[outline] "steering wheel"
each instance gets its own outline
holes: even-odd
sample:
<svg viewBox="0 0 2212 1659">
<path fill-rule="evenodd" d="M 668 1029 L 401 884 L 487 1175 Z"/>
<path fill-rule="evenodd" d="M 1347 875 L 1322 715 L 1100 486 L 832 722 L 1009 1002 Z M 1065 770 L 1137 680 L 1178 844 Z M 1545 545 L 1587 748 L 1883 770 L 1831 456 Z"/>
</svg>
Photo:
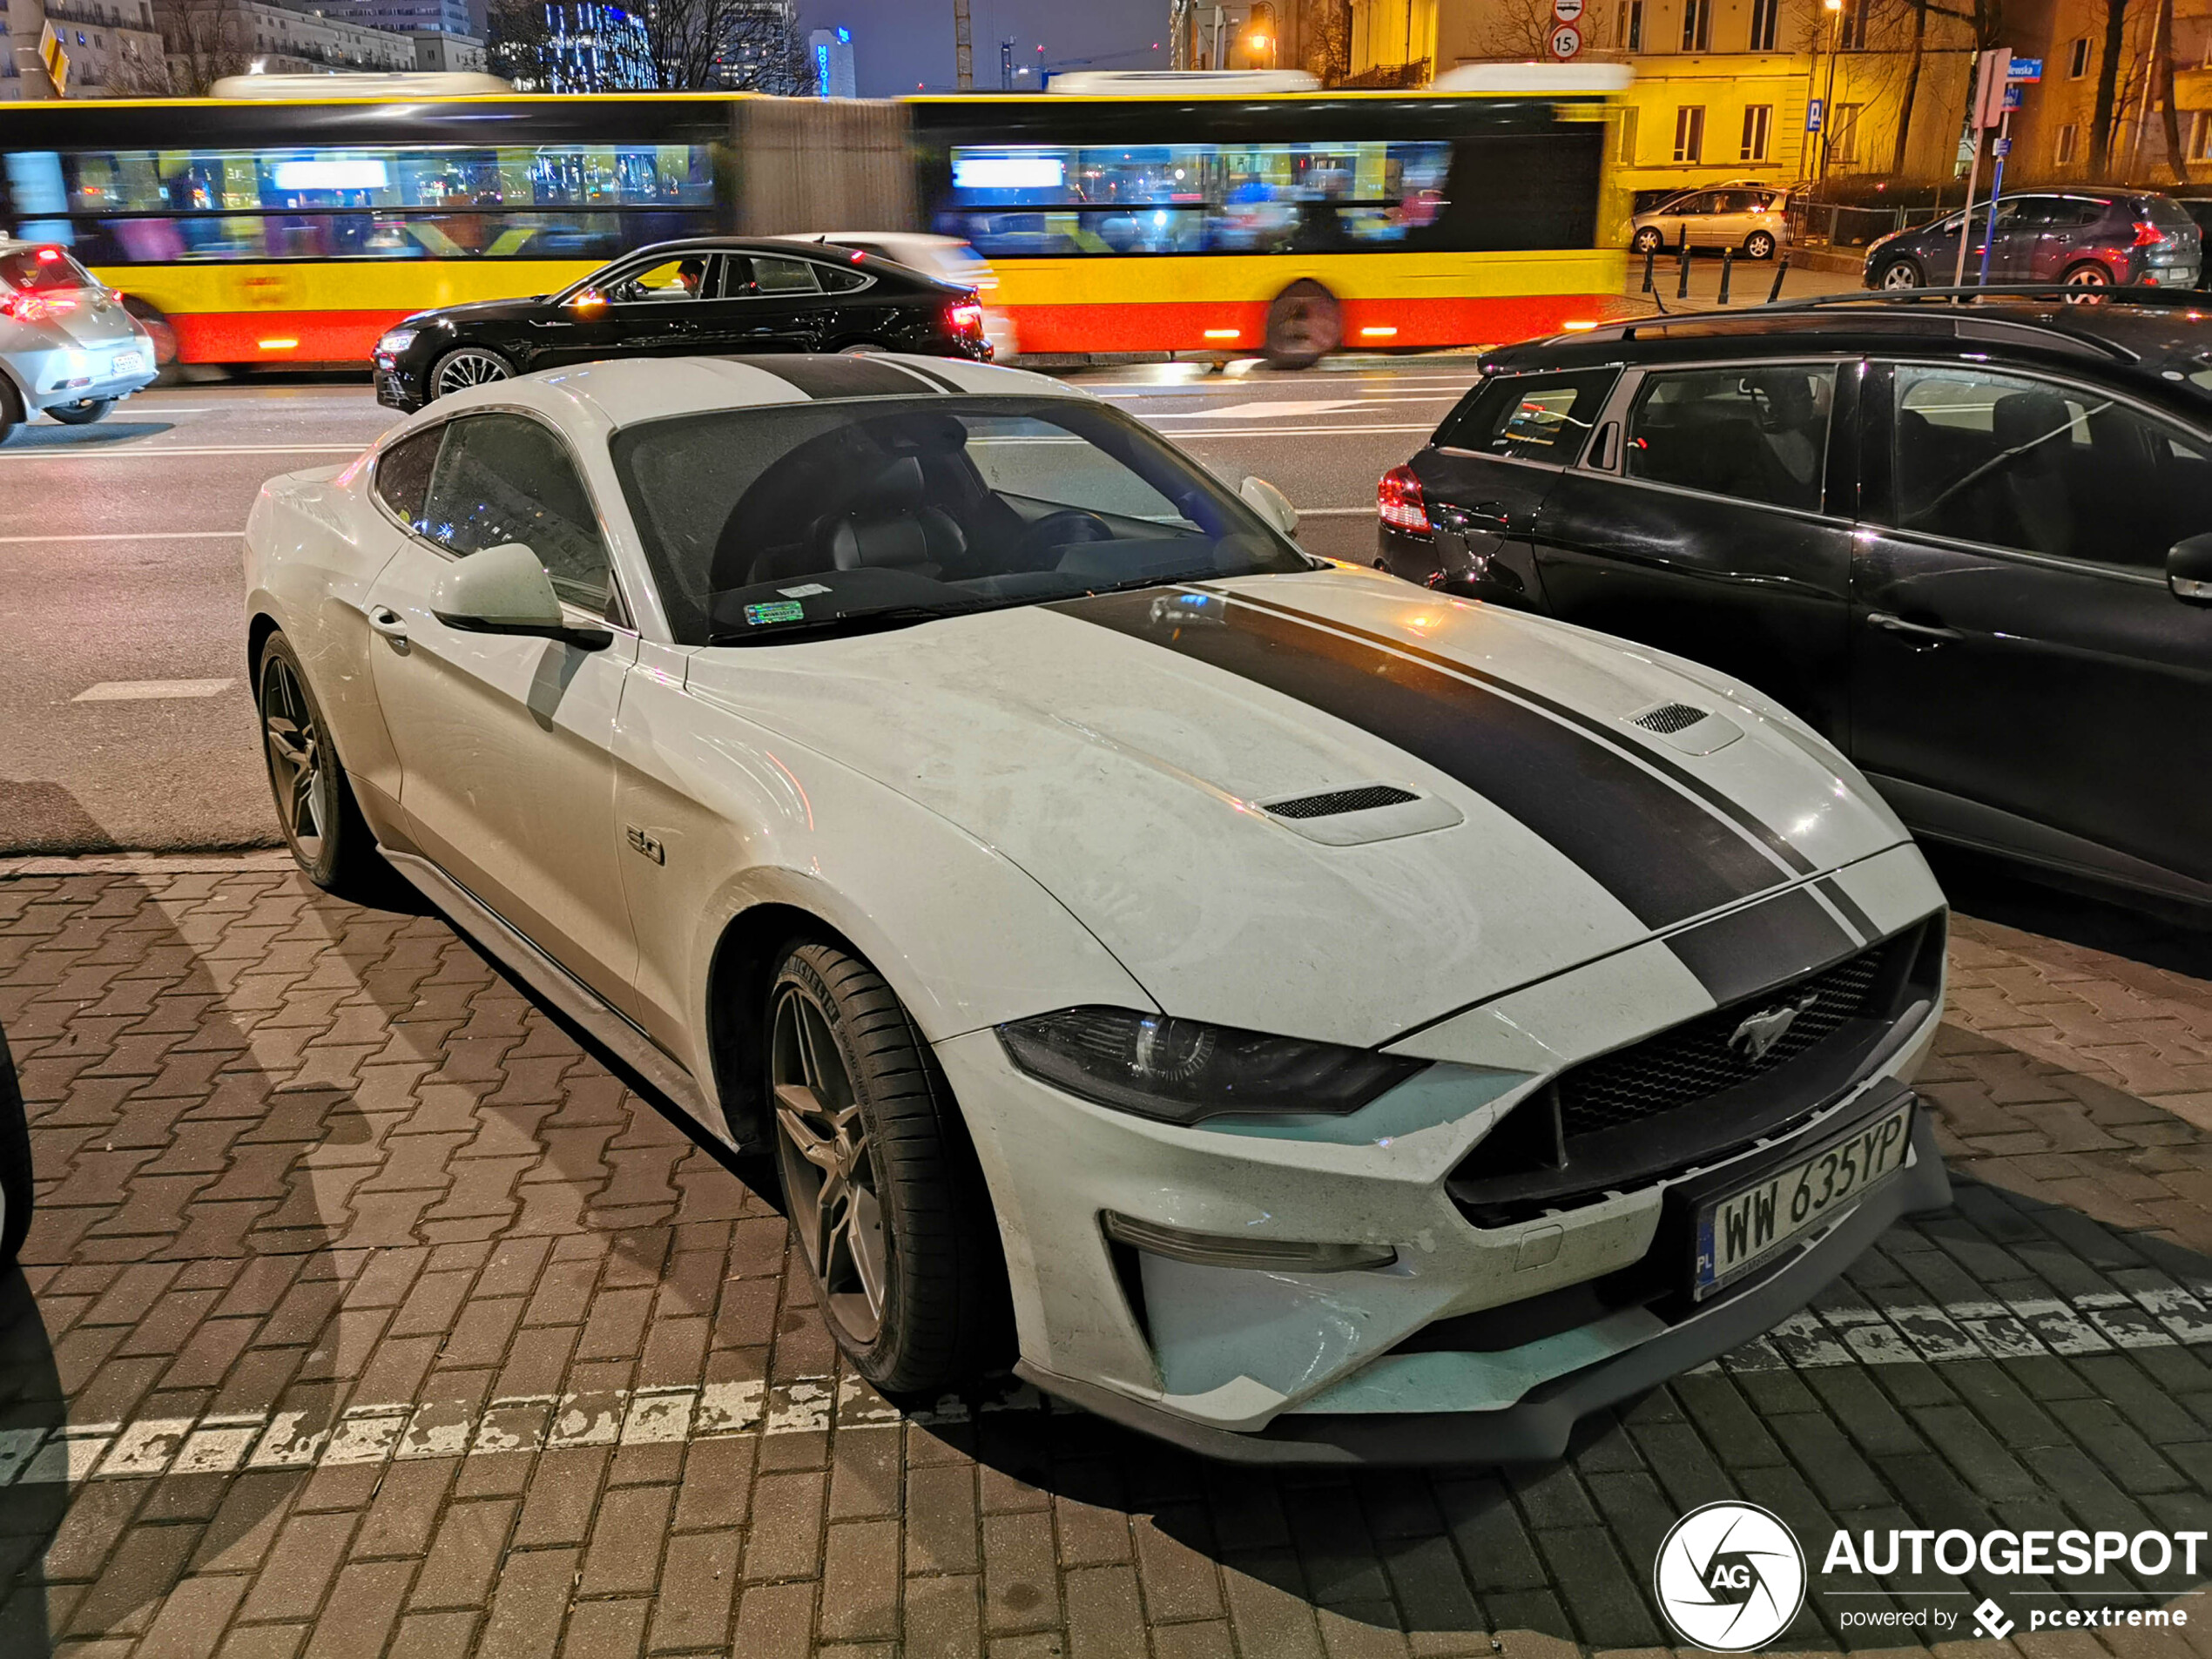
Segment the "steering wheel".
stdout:
<svg viewBox="0 0 2212 1659">
<path fill-rule="evenodd" d="M 1034 522 L 1024 529 L 1017 544 L 1016 556 L 1025 563 L 1031 563 L 1050 550 L 1072 543 L 1107 542 L 1116 539 L 1111 526 L 1099 515 L 1082 509 L 1059 509 Z"/>
</svg>

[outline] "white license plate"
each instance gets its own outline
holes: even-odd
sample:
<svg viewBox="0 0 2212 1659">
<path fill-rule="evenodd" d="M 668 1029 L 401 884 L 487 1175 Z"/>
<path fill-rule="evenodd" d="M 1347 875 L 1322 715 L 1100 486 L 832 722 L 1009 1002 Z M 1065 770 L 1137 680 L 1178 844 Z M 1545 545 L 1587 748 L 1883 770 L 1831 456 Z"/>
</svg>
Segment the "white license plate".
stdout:
<svg viewBox="0 0 2212 1659">
<path fill-rule="evenodd" d="M 1694 1295 L 1701 1298 L 1746 1272 L 1800 1236 L 1850 1207 L 1874 1186 L 1903 1168 L 1910 1144 L 1913 1103 L 1909 1100 L 1895 1109 L 1862 1124 L 1795 1164 L 1704 1207 L 1699 1213 Z"/>
<path fill-rule="evenodd" d="M 142 372 L 144 362 L 143 352 L 133 350 L 116 354 L 113 359 L 111 373 L 118 376 Z"/>
</svg>

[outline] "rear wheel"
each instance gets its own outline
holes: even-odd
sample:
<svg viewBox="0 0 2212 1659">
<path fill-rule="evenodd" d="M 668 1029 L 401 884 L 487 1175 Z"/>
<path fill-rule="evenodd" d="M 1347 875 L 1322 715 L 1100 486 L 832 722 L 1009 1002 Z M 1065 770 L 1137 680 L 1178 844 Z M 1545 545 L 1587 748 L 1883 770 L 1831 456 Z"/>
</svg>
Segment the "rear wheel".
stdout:
<svg viewBox="0 0 2212 1659">
<path fill-rule="evenodd" d="M 766 1078 L 776 1120 L 777 1163 L 787 1213 L 834 1338 L 862 1376 L 885 1393 L 933 1393 L 957 1386 L 1002 1359 L 1010 1318 L 1004 1265 L 988 1194 L 951 1093 L 898 997 L 868 964 L 826 942 L 799 941 L 788 948 L 770 985 Z"/>
<path fill-rule="evenodd" d="M 2114 287 L 2113 277 L 2101 263 L 2084 262 L 2067 270 L 2061 278 L 2065 287 L 2073 290 L 2101 290 Z M 2100 302 L 2087 294 L 2069 293 L 2068 303 L 2096 303 Z"/>
<path fill-rule="evenodd" d="M 266 766 L 280 823 L 288 848 L 302 870 L 317 886 L 344 896 L 368 897 L 378 893 L 384 867 L 298 658 L 282 633 L 273 633 L 264 644 L 256 670 L 256 692 L 263 733 Z"/>
<path fill-rule="evenodd" d="M 1265 353 L 1269 361 L 1277 368 L 1302 368 L 1312 366 L 1338 347 L 1343 336 L 1340 309 L 1334 297 L 1318 282 L 1302 280 L 1287 287 L 1271 303 L 1267 318 Z"/>
<path fill-rule="evenodd" d="M 1885 266 L 1878 275 L 1878 280 L 1879 287 L 1889 290 L 1912 289 L 1925 286 L 1925 276 L 1916 261 L 1909 259 L 1897 259 Z"/>
<path fill-rule="evenodd" d="M 92 424 L 104 417 L 114 406 L 113 399 L 86 399 L 70 404 L 48 408 L 46 413 L 58 421 L 74 426 Z"/>
<path fill-rule="evenodd" d="M 1776 242 L 1772 233 L 1764 231 L 1755 231 L 1744 240 L 1743 250 L 1747 256 L 1756 260 L 1765 260 L 1772 258 L 1776 250 Z"/>
<path fill-rule="evenodd" d="M 840 348 L 838 354 L 858 355 L 883 354 L 891 348 L 878 342 L 871 341 L 862 341 L 847 344 Z"/>
<path fill-rule="evenodd" d="M 1661 233 L 1655 226 L 1646 226 L 1635 231 L 1631 245 L 1633 251 L 1641 254 L 1655 253 L 1665 245 Z"/>
<path fill-rule="evenodd" d="M 514 365 L 501 354 L 487 347 L 474 345 L 459 347 L 438 360 L 431 373 L 429 392 L 432 400 L 478 385 L 501 381 L 514 376 Z"/>
</svg>

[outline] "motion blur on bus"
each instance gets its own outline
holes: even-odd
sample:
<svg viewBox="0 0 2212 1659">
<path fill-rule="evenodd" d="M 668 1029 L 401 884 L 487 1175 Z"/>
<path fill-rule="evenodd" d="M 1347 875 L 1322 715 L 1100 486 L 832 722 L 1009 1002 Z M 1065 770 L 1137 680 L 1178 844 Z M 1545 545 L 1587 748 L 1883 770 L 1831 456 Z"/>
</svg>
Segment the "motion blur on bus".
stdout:
<svg viewBox="0 0 2212 1659">
<path fill-rule="evenodd" d="M 64 249 L 124 296 L 168 362 L 364 364 L 380 333 L 424 308 L 557 292 L 613 256 L 648 243 L 702 234 L 874 233 L 949 239 L 1008 341 L 1035 358 L 1135 353 L 1252 355 L 1300 367 L 1341 347 L 1396 350 L 1494 343 L 1608 317 L 1619 307 L 1624 266 L 1605 135 L 1626 76 L 1616 69 L 1501 65 L 1420 93 L 1244 90 L 1230 77 L 1014 97 L 939 97 L 869 104 L 710 94 L 570 96 L 388 89 L 364 96 L 226 83 L 216 99 L 33 103 L 0 106 L 0 226 Z"/>
</svg>

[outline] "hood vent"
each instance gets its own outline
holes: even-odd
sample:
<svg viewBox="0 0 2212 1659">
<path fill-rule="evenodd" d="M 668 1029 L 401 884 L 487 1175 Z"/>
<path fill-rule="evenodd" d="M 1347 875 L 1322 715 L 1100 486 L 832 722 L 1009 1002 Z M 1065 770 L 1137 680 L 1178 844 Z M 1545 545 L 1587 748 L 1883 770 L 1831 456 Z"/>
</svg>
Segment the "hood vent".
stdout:
<svg viewBox="0 0 2212 1659">
<path fill-rule="evenodd" d="M 1707 711 L 1680 702 L 1668 702 L 1645 710 L 1630 718 L 1630 724 L 1664 737 L 1683 730 L 1706 718 Z"/>
<path fill-rule="evenodd" d="M 1309 795 L 1271 803 L 1264 809 L 1279 819 L 1309 819 L 1406 804 L 1420 799 L 1413 792 L 1392 786 L 1377 784 Z"/>
<path fill-rule="evenodd" d="M 1622 717 L 1626 723 L 1656 736 L 1670 746 L 1690 755 L 1703 756 L 1726 746 L 1743 736 L 1742 728 L 1723 715 L 1680 701 L 1671 699 L 1643 707 Z"/>
</svg>

